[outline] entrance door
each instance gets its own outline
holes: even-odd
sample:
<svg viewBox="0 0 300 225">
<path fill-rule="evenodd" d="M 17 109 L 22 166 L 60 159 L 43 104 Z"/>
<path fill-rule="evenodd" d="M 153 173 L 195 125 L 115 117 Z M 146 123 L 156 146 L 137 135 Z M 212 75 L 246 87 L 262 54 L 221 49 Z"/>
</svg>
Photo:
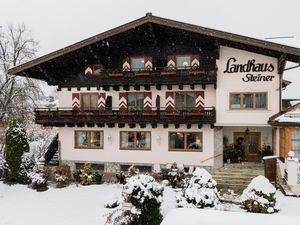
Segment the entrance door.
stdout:
<svg viewBox="0 0 300 225">
<path fill-rule="evenodd" d="M 259 159 L 260 138 L 260 132 L 234 132 L 234 143 L 236 148 L 243 151 L 243 160 L 246 161 L 258 161 Z"/>
</svg>

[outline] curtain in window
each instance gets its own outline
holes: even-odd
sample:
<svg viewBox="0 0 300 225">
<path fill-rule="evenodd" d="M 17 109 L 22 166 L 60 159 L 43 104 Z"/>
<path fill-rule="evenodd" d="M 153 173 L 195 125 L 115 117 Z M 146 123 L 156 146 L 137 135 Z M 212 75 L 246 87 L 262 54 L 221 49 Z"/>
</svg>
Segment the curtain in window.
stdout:
<svg viewBox="0 0 300 225">
<path fill-rule="evenodd" d="M 243 100 L 244 104 L 244 108 L 253 108 L 253 94 L 244 94 L 244 100 L 243 98 L 244 102 Z"/>
<path fill-rule="evenodd" d="M 264 93 L 257 93 L 256 96 L 256 108 L 266 108 L 267 101 L 266 96 L 266 94 Z"/>
<path fill-rule="evenodd" d="M 230 107 L 234 109 L 237 108 L 241 108 L 241 103 L 240 94 L 231 94 L 231 105 Z"/>
</svg>

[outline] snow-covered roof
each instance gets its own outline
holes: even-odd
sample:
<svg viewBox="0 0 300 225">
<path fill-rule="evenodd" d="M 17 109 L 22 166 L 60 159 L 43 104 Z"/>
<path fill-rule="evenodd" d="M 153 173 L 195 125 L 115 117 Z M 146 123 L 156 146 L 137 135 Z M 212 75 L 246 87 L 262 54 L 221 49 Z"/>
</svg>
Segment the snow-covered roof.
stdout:
<svg viewBox="0 0 300 225">
<path fill-rule="evenodd" d="M 297 104 L 289 108 L 286 112 L 282 112 L 271 117 L 269 121 L 271 125 L 272 124 L 291 124 L 296 125 L 300 124 L 300 103 Z"/>
</svg>

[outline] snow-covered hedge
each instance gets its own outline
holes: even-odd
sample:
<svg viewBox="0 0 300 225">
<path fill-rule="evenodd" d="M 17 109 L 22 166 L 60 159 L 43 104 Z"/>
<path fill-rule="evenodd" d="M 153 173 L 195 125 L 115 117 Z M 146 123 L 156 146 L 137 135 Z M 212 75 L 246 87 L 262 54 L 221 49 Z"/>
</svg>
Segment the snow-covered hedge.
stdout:
<svg viewBox="0 0 300 225">
<path fill-rule="evenodd" d="M 274 186 L 270 183 L 268 179 L 263 176 L 259 176 L 255 178 L 254 178 L 248 186 L 243 192 L 242 197 L 241 195 L 242 207 L 245 208 L 248 212 L 263 213 L 274 213 L 279 211 L 279 209 L 276 203 L 276 190 Z"/>
<path fill-rule="evenodd" d="M 157 183 L 153 177 L 148 175 L 141 174 L 134 176 L 130 177 L 124 187 L 123 191 L 124 201 L 132 204 L 131 214 L 133 219 L 132 219 L 130 224 L 156 225 L 160 224 L 162 220 L 162 216 L 160 212 L 160 208 L 162 201 L 163 191 L 163 187 L 158 183 Z"/>
<path fill-rule="evenodd" d="M 216 181 L 212 179 L 212 176 L 204 169 L 200 168 L 196 168 L 194 172 L 192 177 L 187 181 L 183 188 L 182 192 L 177 195 L 177 206 L 187 208 L 208 208 L 223 209 L 223 208 L 219 201 L 217 194 L 218 192 L 216 186 Z"/>
<path fill-rule="evenodd" d="M 30 182 L 30 175 L 33 171 L 36 164 L 35 158 L 34 157 L 31 153 L 25 152 L 24 152 L 21 158 L 21 162 L 19 174 L 19 182 L 23 184 L 29 184 Z"/>
</svg>

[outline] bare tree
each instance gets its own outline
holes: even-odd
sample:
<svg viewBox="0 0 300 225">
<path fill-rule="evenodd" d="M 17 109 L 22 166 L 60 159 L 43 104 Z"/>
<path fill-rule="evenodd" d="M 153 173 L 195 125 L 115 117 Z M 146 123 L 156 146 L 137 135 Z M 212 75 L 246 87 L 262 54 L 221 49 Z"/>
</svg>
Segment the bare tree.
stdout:
<svg viewBox="0 0 300 225">
<path fill-rule="evenodd" d="M 30 32 L 24 24 L 16 26 L 10 25 L 5 28 L 0 29 L 0 123 L 7 119 L 9 116 L 16 116 L 26 118 L 32 110 L 32 106 L 36 104 L 36 100 L 39 99 L 42 93 L 37 83 L 33 80 L 29 78 L 10 75 L 8 74 L 8 70 L 13 67 L 26 62 L 34 58 L 37 51 L 38 42 L 34 40 Z"/>
</svg>

